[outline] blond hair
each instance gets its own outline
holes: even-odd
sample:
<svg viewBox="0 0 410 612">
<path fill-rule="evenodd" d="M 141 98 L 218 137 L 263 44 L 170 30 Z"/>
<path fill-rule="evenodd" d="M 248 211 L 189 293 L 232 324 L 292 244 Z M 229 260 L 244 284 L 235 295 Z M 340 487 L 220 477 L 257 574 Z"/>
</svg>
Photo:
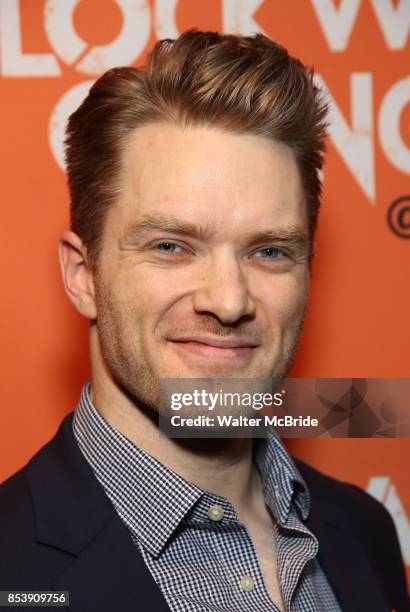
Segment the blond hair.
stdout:
<svg viewBox="0 0 410 612">
<path fill-rule="evenodd" d="M 71 202 L 71 227 L 82 239 L 86 246 L 90 265 L 96 267 L 100 250 L 103 225 L 106 212 L 116 199 L 120 190 L 121 163 L 128 138 L 137 127 L 151 122 L 168 121 L 181 126 L 216 126 L 231 132 L 260 135 L 285 144 L 293 151 L 300 172 L 308 211 L 310 237 L 314 235 L 320 203 L 321 188 L 320 173 L 323 162 L 327 104 L 313 81 L 313 71 L 294 58 L 281 46 L 263 35 L 239 36 L 190 29 L 174 40 L 168 39 L 157 41 L 143 68 L 121 67 L 109 70 L 98 79 L 79 108 L 70 116 L 66 133 L 66 160 Z"/>
</svg>

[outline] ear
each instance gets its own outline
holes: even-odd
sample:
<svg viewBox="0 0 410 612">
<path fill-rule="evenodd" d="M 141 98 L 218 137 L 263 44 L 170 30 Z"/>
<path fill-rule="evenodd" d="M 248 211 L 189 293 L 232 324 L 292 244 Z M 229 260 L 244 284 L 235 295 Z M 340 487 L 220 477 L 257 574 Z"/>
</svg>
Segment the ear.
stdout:
<svg viewBox="0 0 410 612">
<path fill-rule="evenodd" d="M 97 313 L 95 302 L 94 283 L 93 273 L 87 261 L 87 256 L 86 249 L 78 235 L 71 231 L 65 231 L 60 238 L 59 247 L 59 258 L 62 277 L 65 290 L 70 300 L 81 314 L 90 319 L 96 319 Z"/>
</svg>

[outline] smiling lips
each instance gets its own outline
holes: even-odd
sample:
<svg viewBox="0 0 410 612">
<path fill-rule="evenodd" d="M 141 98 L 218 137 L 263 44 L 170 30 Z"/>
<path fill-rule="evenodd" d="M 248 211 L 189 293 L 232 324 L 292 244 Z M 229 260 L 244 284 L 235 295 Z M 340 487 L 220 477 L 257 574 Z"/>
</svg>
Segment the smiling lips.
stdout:
<svg viewBox="0 0 410 612">
<path fill-rule="evenodd" d="M 191 336 L 193 337 L 170 339 L 174 342 L 195 343 L 203 344 L 212 347 L 225 349 L 232 348 L 253 348 L 257 346 L 257 344 L 253 342 L 244 340 L 224 340 L 213 338 L 209 338 L 199 337 Z"/>
<path fill-rule="evenodd" d="M 230 340 L 213 338 L 195 337 L 189 337 L 185 338 L 169 339 L 179 348 L 197 355 L 215 359 L 216 358 L 228 359 L 237 358 L 247 358 L 255 347 L 259 345 L 249 340 Z"/>
</svg>

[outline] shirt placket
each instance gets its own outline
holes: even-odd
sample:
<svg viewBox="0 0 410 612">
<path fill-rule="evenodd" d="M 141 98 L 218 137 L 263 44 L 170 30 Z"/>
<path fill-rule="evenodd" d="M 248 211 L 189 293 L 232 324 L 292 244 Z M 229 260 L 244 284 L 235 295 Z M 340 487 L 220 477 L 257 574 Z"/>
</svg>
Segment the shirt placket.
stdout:
<svg viewBox="0 0 410 612">
<path fill-rule="evenodd" d="M 202 505 L 209 504 L 207 512 L 211 522 L 207 527 L 212 530 L 213 542 L 217 545 L 219 554 L 225 561 L 226 570 L 229 574 L 229 580 L 237 597 L 237 609 L 243 612 L 279 612 L 278 608 L 270 598 L 265 585 L 254 545 L 246 527 L 235 518 L 224 522 L 225 511 L 219 500 L 206 495 L 201 501 Z M 225 499 L 228 509 L 228 514 L 232 515 L 234 511 Z M 201 513 L 204 514 L 204 506 Z"/>
</svg>

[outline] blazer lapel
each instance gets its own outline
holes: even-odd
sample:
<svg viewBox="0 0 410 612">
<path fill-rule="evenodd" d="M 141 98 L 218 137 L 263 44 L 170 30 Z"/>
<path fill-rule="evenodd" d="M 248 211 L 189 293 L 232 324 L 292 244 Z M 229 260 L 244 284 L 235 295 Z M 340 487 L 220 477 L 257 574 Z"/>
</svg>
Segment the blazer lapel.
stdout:
<svg viewBox="0 0 410 612">
<path fill-rule="evenodd" d="M 35 516 L 37 541 L 41 543 L 67 552 L 67 566 L 55 576 L 50 577 L 50 586 L 57 590 L 70 590 L 69 611 L 74 612 L 111 612 L 118 609 L 122 612 L 134 612 L 139 609 L 153 609 L 159 612 L 169 612 L 169 608 L 159 588 L 155 582 L 129 532 L 119 517 L 77 445 L 72 429 L 72 412 L 63 421 L 55 437 L 36 454 L 27 466 L 27 477 L 33 500 Z"/>
<path fill-rule="evenodd" d="M 346 517 L 338 505 L 320 496 L 319 492 L 315 491 L 311 491 L 311 511 L 306 523 L 307 527 L 315 534 L 319 542 L 318 560 L 339 602 L 343 612 L 362 612 L 369 609 L 373 612 L 391 612 L 383 594 L 380 589 L 376 575 L 371 568 L 371 563 L 359 541 L 352 531 Z"/>
<path fill-rule="evenodd" d="M 344 612 L 363 612 L 363 610 L 372 610 L 372 612 L 391 612 L 381 591 L 375 574 L 371 570 L 370 560 L 366 556 L 364 551 L 352 533 L 343 514 L 336 505 L 320 499 L 316 505 L 315 512 L 311 514 L 306 522 L 306 526 L 315 534 L 319 542 L 318 560 Z"/>
</svg>

